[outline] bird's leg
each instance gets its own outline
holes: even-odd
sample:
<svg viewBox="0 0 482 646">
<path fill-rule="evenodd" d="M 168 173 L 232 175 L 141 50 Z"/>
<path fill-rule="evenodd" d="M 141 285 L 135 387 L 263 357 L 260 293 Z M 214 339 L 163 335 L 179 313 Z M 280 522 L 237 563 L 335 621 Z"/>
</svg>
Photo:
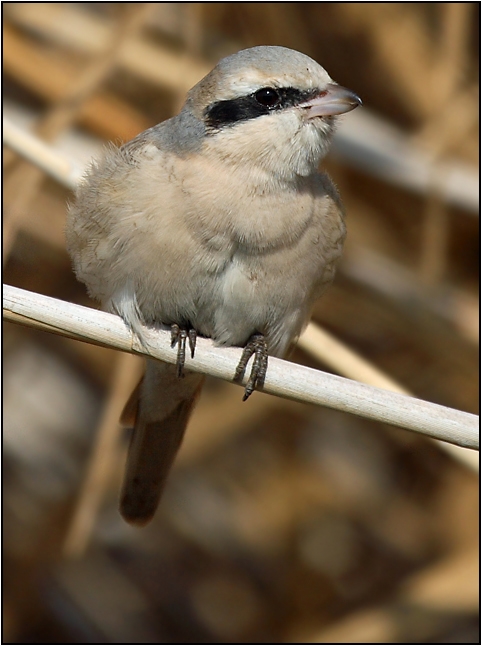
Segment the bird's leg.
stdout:
<svg viewBox="0 0 482 646">
<path fill-rule="evenodd" d="M 171 347 L 178 345 L 177 362 L 176 361 L 178 379 L 184 377 L 184 368 L 186 352 L 186 340 L 188 340 L 191 356 L 192 359 L 194 356 L 197 337 L 197 333 L 195 329 L 188 327 L 180 326 L 176 324 L 171 324 Z"/>
<path fill-rule="evenodd" d="M 264 335 L 260 334 L 253 334 L 250 338 L 244 349 L 236 370 L 234 377 L 234 381 L 241 381 L 245 373 L 249 359 L 254 355 L 253 365 L 252 366 L 250 376 L 246 385 L 243 401 L 247 400 L 254 390 L 254 389 L 263 385 L 267 371 L 268 359 L 268 350 Z"/>
</svg>

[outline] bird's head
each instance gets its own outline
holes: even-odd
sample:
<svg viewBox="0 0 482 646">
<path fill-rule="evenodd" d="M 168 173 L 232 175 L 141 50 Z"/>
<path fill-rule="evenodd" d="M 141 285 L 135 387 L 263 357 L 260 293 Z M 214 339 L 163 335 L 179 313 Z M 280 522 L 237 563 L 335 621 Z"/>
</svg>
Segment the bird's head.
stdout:
<svg viewBox="0 0 482 646">
<path fill-rule="evenodd" d="M 261 46 L 243 50 L 224 59 L 189 92 L 185 108 L 205 125 L 204 149 L 234 163 L 250 163 L 278 176 L 287 179 L 295 175 L 307 175 L 313 172 L 328 150 L 337 116 L 355 108 L 362 103 L 355 93 L 335 83 L 324 69 L 311 58 L 294 50 L 275 46 Z"/>
</svg>

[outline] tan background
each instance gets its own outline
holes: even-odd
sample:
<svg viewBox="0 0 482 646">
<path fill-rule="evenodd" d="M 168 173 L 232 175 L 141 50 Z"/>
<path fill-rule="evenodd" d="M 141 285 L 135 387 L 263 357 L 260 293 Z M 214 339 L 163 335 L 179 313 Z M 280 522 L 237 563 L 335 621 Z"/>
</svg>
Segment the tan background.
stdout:
<svg viewBox="0 0 482 646">
<path fill-rule="evenodd" d="M 319 642 L 477 643 L 478 638 L 478 479 L 472 467 L 423 438 L 331 410 L 299 405 L 257 393 L 243 405 L 239 387 L 211 380 L 202 397 L 155 521 L 142 531 L 124 525 L 115 509 L 127 438 L 115 422 L 140 368 L 135 358 L 6 323 L 4 335 L 4 641 L 12 643 L 262 643 Z M 4 113 L 19 126 L 28 128 L 83 166 L 106 140 L 124 141 L 179 110 L 187 90 L 223 56 L 248 46 L 271 43 L 299 49 L 321 63 L 336 81 L 358 92 L 366 107 L 346 116 L 359 134 L 369 117 L 379 146 L 397 157 L 408 150 L 410 160 L 428 170 L 430 180 L 421 187 L 398 172 L 388 180 L 386 164 L 338 143 L 325 165 L 339 187 L 347 211 L 349 236 L 343 262 L 332 290 L 316 305 L 315 320 L 418 397 L 475 413 L 478 406 L 478 324 L 479 222 L 472 191 L 478 171 L 479 3 L 287 3 L 4 3 Z M 75 282 L 64 247 L 63 229 L 68 191 L 4 148 L 4 283 L 89 305 L 83 286 Z M 454 191 L 468 200 L 446 198 L 445 189 L 454 168 L 459 172 Z M 300 349 L 291 360 L 328 369 Z"/>
</svg>

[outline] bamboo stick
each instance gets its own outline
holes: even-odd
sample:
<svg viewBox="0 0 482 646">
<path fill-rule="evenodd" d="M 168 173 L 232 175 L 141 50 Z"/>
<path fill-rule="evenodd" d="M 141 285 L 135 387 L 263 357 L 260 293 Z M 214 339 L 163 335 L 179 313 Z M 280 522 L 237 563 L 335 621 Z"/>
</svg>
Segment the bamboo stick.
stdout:
<svg viewBox="0 0 482 646">
<path fill-rule="evenodd" d="M 297 401 L 321 405 L 393 425 L 461 446 L 478 450 L 478 416 L 380 389 L 271 357 L 263 391 Z M 146 347 L 131 333 L 119 317 L 6 285 L 4 289 L 4 315 L 6 319 L 34 327 L 47 325 L 60 334 L 124 351 L 151 357 L 171 363 L 176 363 L 177 351 L 170 345 L 170 331 L 144 328 Z M 242 352 L 239 348 L 218 348 L 209 340 L 200 338 L 198 342 L 195 358 L 187 360 L 186 369 L 211 375 L 231 382 Z"/>
</svg>

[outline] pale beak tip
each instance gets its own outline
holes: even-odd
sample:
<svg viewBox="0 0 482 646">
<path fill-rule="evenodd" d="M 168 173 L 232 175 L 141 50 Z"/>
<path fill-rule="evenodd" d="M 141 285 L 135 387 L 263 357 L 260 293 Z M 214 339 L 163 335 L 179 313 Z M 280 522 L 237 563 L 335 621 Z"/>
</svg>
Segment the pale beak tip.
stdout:
<svg viewBox="0 0 482 646">
<path fill-rule="evenodd" d="M 299 107 L 309 108 L 310 111 L 309 118 L 324 116 L 333 116 L 343 114 L 363 105 L 361 98 L 354 92 L 344 87 L 331 82 L 321 94 Z"/>
<path fill-rule="evenodd" d="M 361 98 L 355 93 L 353 93 L 353 100 L 356 108 L 357 107 L 361 107 L 363 106 L 363 102 Z"/>
</svg>

